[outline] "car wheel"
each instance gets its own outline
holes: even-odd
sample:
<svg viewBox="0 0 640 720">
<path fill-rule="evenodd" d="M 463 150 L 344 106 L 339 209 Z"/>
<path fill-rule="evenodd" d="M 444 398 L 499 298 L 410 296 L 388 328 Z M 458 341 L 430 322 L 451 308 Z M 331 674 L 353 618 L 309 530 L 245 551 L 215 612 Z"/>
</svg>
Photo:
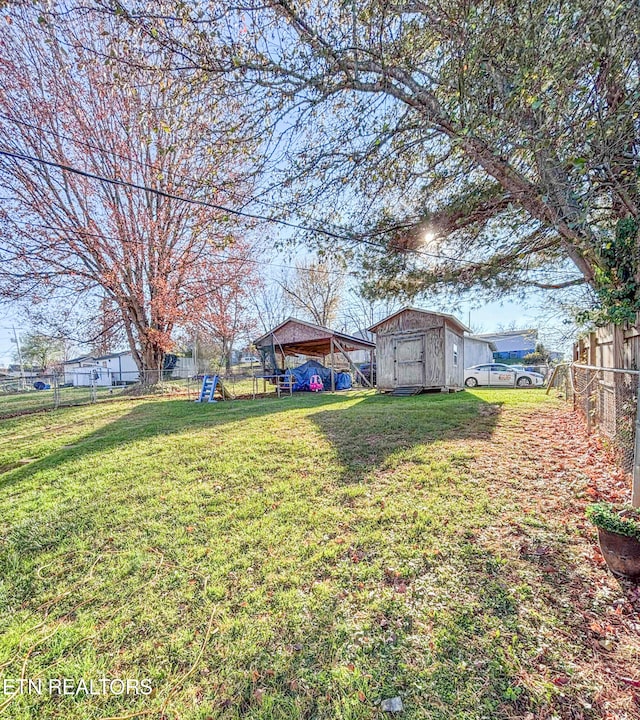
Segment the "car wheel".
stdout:
<svg viewBox="0 0 640 720">
<path fill-rule="evenodd" d="M 530 378 L 526 377 L 522 377 L 518 378 L 517 383 L 516 383 L 518 387 L 526 387 L 531 385 L 532 383 Z"/>
<path fill-rule="evenodd" d="M 470 377 L 465 380 L 465 385 L 470 388 L 475 387 L 479 384 L 476 378 Z"/>
</svg>

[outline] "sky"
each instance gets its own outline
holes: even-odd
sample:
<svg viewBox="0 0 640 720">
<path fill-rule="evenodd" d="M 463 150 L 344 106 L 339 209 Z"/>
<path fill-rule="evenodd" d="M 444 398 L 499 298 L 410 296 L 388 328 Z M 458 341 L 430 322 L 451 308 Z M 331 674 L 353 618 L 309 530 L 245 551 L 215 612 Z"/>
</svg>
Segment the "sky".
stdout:
<svg viewBox="0 0 640 720">
<path fill-rule="evenodd" d="M 461 303 L 459 308 L 451 312 L 463 322 L 475 328 L 480 327 L 482 332 L 489 332 L 498 331 L 501 326 L 509 326 L 513 324 L 519 328 L 541 328 L 540 339 L 546 344 L 547 349 L 568 352 L 568 348 L 553 342 L 553 336 L 541 321 L 539 310 L 534 307 L 526 307 L 520 302 L 505 301 L 495 302 L 476 307 L 475 303 L 471 301 Z M 20 321 L 16 313 L 9 308 L 5 308 L 2 312 L 0 323 L 0 367 L 15 362 L 14 358 L 16 346 L 12 341 L 14 324 L 19 337 L 30 329 L 20 325 Z M 422 302 L 416 304 L 429 310 L 427 303 Z M 439 310 L 449 311 L 440 304 Z"/>
</svg>

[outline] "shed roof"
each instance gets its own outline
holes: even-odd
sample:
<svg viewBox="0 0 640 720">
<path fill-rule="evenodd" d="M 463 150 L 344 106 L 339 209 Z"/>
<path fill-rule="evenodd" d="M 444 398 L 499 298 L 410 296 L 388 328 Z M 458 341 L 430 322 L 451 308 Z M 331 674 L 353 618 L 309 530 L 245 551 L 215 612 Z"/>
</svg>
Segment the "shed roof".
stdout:
<svg viewBox="0 0 640 720">
<path fill-rule="evenodd" d="M 369 331 L 375 333 L 377 328 L 384 323 L 397 316 L 405 312 L 409 311 L 442 317 L 456 325 L 461 331 L 470 333 L 472 331 L 454 316 L 450 314 L 446 313 L 419 308 L 410 306 L 406 306 L 381 320 L 368 328 Z"/>
<path fill-rule="evenodd" d="M 257 339 L 253 343 L 257 349 L 274 345 L 276 350 L 280 349 L 284 352 L 288 351 L 292 353 L 318 357 L 331 354 L 331 339 L 337 340 L 345 351 L 375 348 L 375 343 L 295 318 L 291 317 L 286 320 Z"/>
</svg>

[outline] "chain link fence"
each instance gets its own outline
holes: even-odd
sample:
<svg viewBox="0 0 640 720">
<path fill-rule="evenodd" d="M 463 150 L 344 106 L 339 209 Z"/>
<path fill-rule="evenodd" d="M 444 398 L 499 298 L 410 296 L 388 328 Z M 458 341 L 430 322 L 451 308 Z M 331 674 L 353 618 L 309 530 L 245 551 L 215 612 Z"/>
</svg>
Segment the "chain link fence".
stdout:
<svg viewBox="0 0 640 720">
<path fill-rule="evenodd" d="M 109 371 L 99 366 L 79 368 L 67 374 L 52 374 L 23 378 L 0 380 L 0 419 L 28 413 L 113 400 L 141 397 L 169 397 L 194 401 L 199 398 L 205 373 L 176 378 L 170 371 L 163 372 L 160 378 L 157 370 L 148 373 Z M 279 397 L 290 394 L 290 390 L 281 383 L 276 376 L 263 374 L 258 368 L 241 368 L 230 371 L 211 370 L 208 375 L 218 375 L 219 380 L 216 393 L 216 400 L 241 399 L 253 399 L 263 397 Z"/>
<path fill-rule="evenodd" d="M 142 374 L 138 372 L 111 372 L 97 366 L 80 369 L 66 375 L 62 373 L 0 380 L 0 418 L 8 418 L 19 415 L 64 407 L 143 397 L 169 397 L 194 401 L 199 398 L 203 379 L 202 374 L 185 377 L 173 377 L 171 372 L 163 372 L 161 378 L 158 371 Z M 218 387 L 216 399 L 265 397 L 278 395 L 278 388 L 274 383 L 255 376 L 249 369 L 238 372 L 217 373 L 221 382 Z M 226 393 L 219 392 L 223 387 Z"/>
<path fill-rule="evenodd" d="M 572 400 L 575 409 L 584 419 L 588 432 L 594 431 L 598 433 L 609 443 L 611 448 L 617 455 L 621 467 L 629 472 L 633 469 L 638 385 L 640 373 L 636 371 L 623 369 L 617 370 L 574 364 L 564 373 L 564 379 L 557 380 L 567 388 L 567 398 Z M 559 385 L 554 383 L 554 387 L 563 387 Z"/>
<path fill-rule="evenodd" d="M 157 372 L 150 373 L 148 377 L 139 373 L 107 373 L 103 368 L 82 368 L 83 372 L 76 372 L 71 378 L 61 373 L 27 378 L 16 378 L 0 381 L 0 418 L 68 406 L 82 405 L 121 398 L 151 395 L 172 395 L 195 399 L 197 382 L 196 378 L 172 378 L 169 374 L 159 380 Z"/>
</svg>

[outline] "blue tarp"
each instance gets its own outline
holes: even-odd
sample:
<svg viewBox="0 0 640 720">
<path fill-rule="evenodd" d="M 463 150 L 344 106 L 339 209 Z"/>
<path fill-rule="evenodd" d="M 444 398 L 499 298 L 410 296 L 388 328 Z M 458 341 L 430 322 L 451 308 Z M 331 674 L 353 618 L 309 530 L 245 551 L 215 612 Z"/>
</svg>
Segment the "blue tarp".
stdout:
<svg viewBox="0 0 640 720">
<path fill-rule="evenodd" d="M 315 360 L 310 360 L 296 368 L 285 370 L 285 376 L 289 378 L 292 374 L 294 378 L 293 391 L 309 391 L 309 383 L 312 375 L 319 375 L 323 383 L 325 390 L 330 390 L 331 386 L 331 370 L 325 367 Z M 350 374 L 345 372 L 335 373 L 335 386 L 336 390 L 343 390 L 350 389 L 352 385 Z"/>
</svg>

